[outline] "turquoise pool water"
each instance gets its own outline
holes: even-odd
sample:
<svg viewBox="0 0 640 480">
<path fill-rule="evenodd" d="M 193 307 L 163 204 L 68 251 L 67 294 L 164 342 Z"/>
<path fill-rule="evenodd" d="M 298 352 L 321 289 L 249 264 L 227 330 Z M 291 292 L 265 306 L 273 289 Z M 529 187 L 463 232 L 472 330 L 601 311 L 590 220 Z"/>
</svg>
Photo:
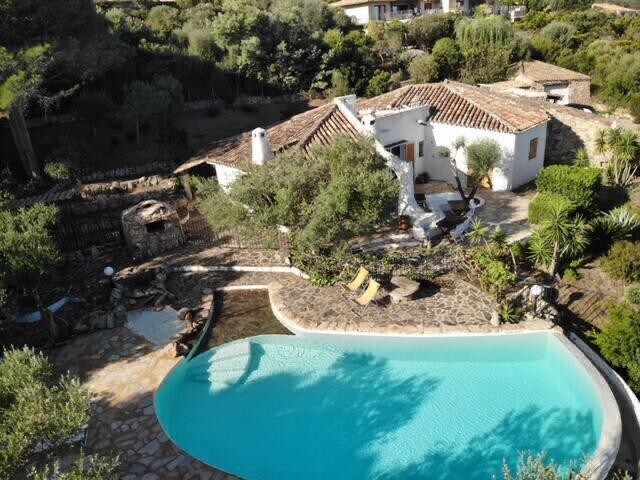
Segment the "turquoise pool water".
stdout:
<svg viewBox="0 0 640 480">
<path fill-rule="evenodd" d="M 169 437 L 181 448 L 206 463 L 249 480 L 328 480 L 381 479 L 385 480 L 444 479 L 490 480 L 493 474 L 500 474 L 504 459 L 515 464 L 520 451 L 547 451 L 549 457 L 564 466 L 596 451 L 602 431 L 602 406 L 596 384 L 568 350 L 552 333 L 479 337 L 417 338 L 331 337 L 320 340 L 276 335 L 250 338 L 218 347 L 178 366 L 163 383 L 156 396 L 156 412 Z"/>
</svg>

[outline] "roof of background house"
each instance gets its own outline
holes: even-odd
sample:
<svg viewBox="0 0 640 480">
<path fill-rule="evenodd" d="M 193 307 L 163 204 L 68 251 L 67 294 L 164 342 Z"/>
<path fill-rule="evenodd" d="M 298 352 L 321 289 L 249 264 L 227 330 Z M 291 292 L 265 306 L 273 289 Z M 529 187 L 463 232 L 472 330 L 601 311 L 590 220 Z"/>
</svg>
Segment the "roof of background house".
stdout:
<svg viewBox="0 0 640 480">
<path fill-rule="evenodd" d="M 267 129 L 271 145 L 274 153 L 282 152 L 296 145 L 308 153 L 310 146 L 315 144 L 328 145 L 335 136 L 342 134 L 354 138 L 358 137 L 358 132 L 340 110 L 336 104 L 332 102 L 300 114 Z M 197 153 L 193 158 L 178 167 L 174 172 L 179 174 L 206 162 L 215 163 L 239 168 L 251 162 L 251 132 L 247 132 L 241 135 L 216 142 Z"/>
<path fill-rule="evenodd" d="M 533 81 L 542 83 L 562 81 L 587 80 L 591 78 L 587 75 L 547 63 L 536 60 L 524 61 L 518 63 L 513 75 L 524 77 Z"/>
<path fill-rule="evenodd" d="M 372 110 L 387 110 L 426 105 L 432 106 L 434 110 L 430 120 L 434 122 L 506 133 L 516 133 L 547 122 L 550 118 L 541 108 L 522 101 L 518 97 L 456 82 L 445 82 L 432 84 L 409 85 L 380 96 L 357 102 L 360 113 Z"/>
<path fill-rule="evenodd" d="M 608 3 L 593 3 L 591 8 L 598 8 L 600 9 L 618 13 L 618 12 L 622 13 L 627 12 L 639 12 L 640 10 L 627 7 L 619 5 Z"/>
</svg>

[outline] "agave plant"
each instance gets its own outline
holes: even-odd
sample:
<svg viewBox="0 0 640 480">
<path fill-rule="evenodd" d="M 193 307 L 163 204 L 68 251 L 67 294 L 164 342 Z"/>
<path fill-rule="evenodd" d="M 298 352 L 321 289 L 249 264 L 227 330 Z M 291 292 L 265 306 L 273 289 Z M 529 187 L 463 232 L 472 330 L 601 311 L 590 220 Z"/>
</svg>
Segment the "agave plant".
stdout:
<svg viewBox="0 0 640 480">
<path fill-rule="evenodd" d="M 640 219 L 626 207 L 618 207 L 595 218 L 591 223 L 590 227 L 593 233 L 594 242 L 606 246 L 617 241 L 626 240 L 632 237 L 636 232 L 640 231 Z"/>
</svg>

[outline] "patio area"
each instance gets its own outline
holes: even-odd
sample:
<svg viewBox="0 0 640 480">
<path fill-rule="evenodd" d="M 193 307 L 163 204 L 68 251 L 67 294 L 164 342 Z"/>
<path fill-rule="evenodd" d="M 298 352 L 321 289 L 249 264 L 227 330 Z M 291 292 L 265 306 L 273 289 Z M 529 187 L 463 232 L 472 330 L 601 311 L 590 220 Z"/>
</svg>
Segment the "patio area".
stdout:
<svg viewBox="0 0 640 480">
<path fill-rule="evenodd" d="M 528 220 L 528 210 L 529 204 L 535 194 L 535 191 L 514 192 L 502 191 L 495 191 L 485 188 L 480 188 L 476 196 L 485 200 L 485 204 L 476 210 L 476 217 L 492 229 L 495 229 L 498 225 L 508 233 L 510 241 L 518 241 L 528 238 L 532 232 L 531 225 Z M 430 181 L 424 184 L 415 184 L 416 194 L 421 194 L 426 196 L 445 193 L 458 192 L 455 188 L 445 182 L 437 181 Z"/>
</svg>

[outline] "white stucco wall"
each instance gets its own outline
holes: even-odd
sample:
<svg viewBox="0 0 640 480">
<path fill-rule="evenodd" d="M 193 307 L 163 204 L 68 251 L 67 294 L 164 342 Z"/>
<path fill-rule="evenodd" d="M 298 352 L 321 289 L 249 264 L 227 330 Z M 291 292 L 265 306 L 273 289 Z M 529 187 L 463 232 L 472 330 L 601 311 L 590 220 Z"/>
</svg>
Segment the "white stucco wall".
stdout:
<svg viewBox="0 0 640 480">
<path fill-rule="evenodd" d="M 510 180 L 512 171 L 513 159 L 516 141 L 516 136 L 512 134 L 448 125 L 434 122 L 430 122 L 432 128 L 427 131 L 429 148 L 426 169 L 431 179 L 447 181 L 454 184 L 455 180 L 451 170 L 449 159 L 437 156 L 437 147 L 446 147 L 454 154 L 452 145 L 457 138 L 461 137 L 465 138 L 467 144 L 483 139 L 489 138 L 497 142 L 501 147 L 503 154 L 501 166 L 494 169 L 492 180 L 493 190 L 507 190 L 511 188 Z M 465 151 L 460 149 L 456 161 L 458 168 L 464 175 L 460 177 L 466 178 L 468 171 Z"/>
<path fill-rule="evenodd" d="M 218 182 L 226 192 L 230 188 L 231 184 L 235 182 L 243 173 L 242 171 L 235 168 L 223 165 L 217 164 L 213 164 L 216 171 L 216 175 Z"/>
<path fill-rule="evenodd" d="M 516 134 L 516 147 L 513 162 L 511 181 L 511 190 L 529 182 L 535 179 L 544 166 L 544 158 L 546 145 L 547 125 L 546 123 L 520 133 Z M 537 155 L 534 159 L 529 160 L 529 149 L 530 141 L 536 137 L 538 140 Z"/>
<path fill-rule="evenodd" d="M 557 85 L 550 85 L 544 86 L 544 91 L 548 94 L 561 97 L 563 99 L 557 103 L 561 104 L 565 104 L 569 103 L 569 84 L 559 84 Z"/>
<path fill-rule="evenodd" d="M 539 171 L 543 168 L 546 139 L 546 124 L 541 125 L 517 134 L 503 133 L 430 122 L 426 126 L 419 123 L 428 117 L 430 107 L 420 107 L 409 109 L 404 109 L 393 112 L 376 112 L 375 135 L 382 145 L 389 145 L 403 140 L 414 144 L 415 160 L 414 176 L 426 172 L 431 179 L 446 181 L 454 185 L 455 179 L 452 172 L 449 158 L 438 155 L 438 147 L 445 147 L 455 154 L 452 144 L 459 136 L 465 138 L 467 144 L 486 138 L 496 141 L 501 147 L 503 153 L 502 164 L 493 171 L 492 182 L 494 190 L 510 190 L 535 179 Z M 467 163 L 465 151 L 459 150 L 456 162 L 462 182 L 466 186 Z M 538 138 L 538 148 L 536 158 L 529 160 L 529 141 L 534 138 Z M 424 141 L 423 156 L 419 156 L 419 141 Z"/>
<path fill-rule="evenodd" d="M 359 25 L 364 25 L 369 23 L 371 18 L 371 8 L 368 4 L 364 6 L 360 6 L 348 7 L 344 8 L 345 13 L 351 18 L 354 24 Z"/>
<path fill-rule="evenodd" d="M 429 127 L 418 123 L 420 121 L 424 122 L 427 118 L 429 113 L 429 106 L 399 110 L 393 113 L 385 112 L 380 112 L 376 119 L 375 132 L 377 138 L 382 145 L 388 145 L 405 140 L 409 143 L 414 144 L 415 166 L 414 176 L 425 171 L 425 163 L 427 155 L 427 146 L 425 141 L 424 157 L 419 157 L 419 142 L 426 140 L 426 132 Z"/>
</svg>

